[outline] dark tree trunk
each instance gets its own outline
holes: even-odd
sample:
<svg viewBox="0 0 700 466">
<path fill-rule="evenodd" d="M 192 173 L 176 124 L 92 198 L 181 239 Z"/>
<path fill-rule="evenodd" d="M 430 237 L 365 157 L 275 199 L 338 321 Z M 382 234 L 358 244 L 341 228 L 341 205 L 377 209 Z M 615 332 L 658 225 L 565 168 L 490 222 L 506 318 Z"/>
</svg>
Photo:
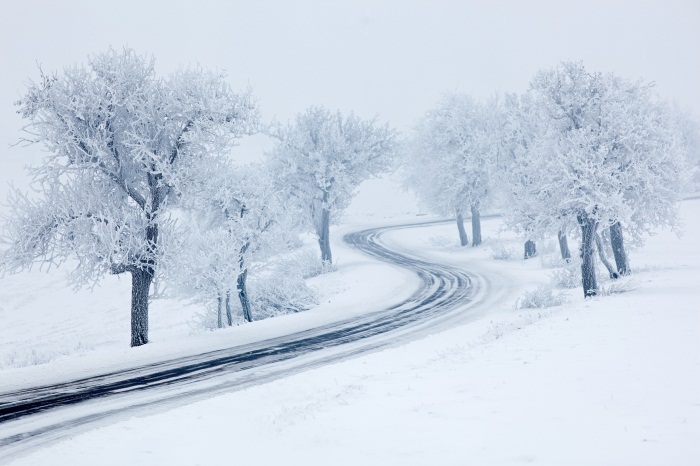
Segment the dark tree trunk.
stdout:
<svg viewBox="0 0 700 466">
<path fill-rule="evenodd" d="M 609 227 L 610 235 L 610 241 L 617 268 L 618 274 L 622 276 L 630 275 L 631 271 L 629 265 L 628 258 L 625 250 L 621 225 L 618 221 Z"/>
<path fill-rule="evenodd" d="M 131 270 L 132 278 L 131 320 L 131 346 L 133 347 L 142 345 L 148 343 L 148 303 L 150 286 L 153 279 L 153 269 L 148 267 L 146 268 Z"/>
<path fill-rule="evenodd" d="M 480 215 L 478 204 L 471 205 L 472 240 L 472 247 L 479 246 L 482 242 L 481 228 Z"/>
<path fill-rule="evenodd" d="M 224 327 L 223 322 L 223 300 L 221 292 L 219 292 L 217 298 L 217 328 L 219 328 L 220 329 Z"/>
<path fill-rule="evenodd" d="M 595 235 L 597 226 L 597 222 L 593 219 L 591 219 L 583 214 L 578 214 L 578 222 L 581 228 L 581 246 L 580 255 L 582 262 L 581 266 L 582 276 L 582 285 L 585 298 L 597 295 L 598 289 L 595 267 L 594 255 L 595 241 Z"/>
<path fill-rule="evenodd" d="M 618 274 L 613 267 L 606 257 L 602 240 L 599 234 L 597 232 L 595 235 L 596 250 L 597 249 L 599 257 L 601 261 L 608 271 L 609 275 L 611 279 L 615 279 L 619 278 Z"/>
<path fill-rule="evenodd" d="M 330 223 L 330 211 L 326 207 L 322 207 L 321 222 L 318 229 L 318 240 L 321 252 L 321 258 L 324 263 L 332 264 L 332 255 L 330 245 L 330 235 L 329 231 Z"/>
<path fill-rule="evenodd" d="M 251 244 L 247 242 L 241 248 L 239 259 L 239 273 L 237 279 L 237 292 L 242 308 L 243 317 L 248 322 L 252 322 L 253 319 L 248 296 L 246 283 L 248 270 L 247 270 L 245 262 L 245 253 Z"/>
<path fill-rule="evenodd" d="M 157 173 L 156 167 L 151 165 L 152 173 L 148 173 L 147 177 L 151 199 L 151 204 L 148 210 L 144 210 L 148 223 L 145 230 L 148 251 L 148 255 L 138 268 L 134 267 L 131 271 L 132 277 L 131 328 L 131 347 L 139 346 L 148 343 L 148 314 L 150 286 L 155 275 L 156 260 L 159 237 L 159 229 L 157 217 L 162 200 L 162 196 L 160 182 L 163 174 Z"/>
<path fill-rule="evenodd" d="M 460 213 L 461 214 L 457 214 L 456 220 L 459 234 L 460 242 L 461 246 L 465 246 L 468 245 L 468 237 L 466 231 L 464 227 L 464 223 L 462 214 Z"/>
<path fill-rule="evenodd" d="M 558 240 L 562 259 L 568 263 L 571 259 L 571 255 L 566 234 L 561 230 L 558 233 Z"/>
<path fill-rule="evenodd" d="M 526 260 L 536 255 L 536 243 L 531 240 L 527 240 L 524 245 L 524 259 Z"/>
<path fill-rule="evenodd" d="M 225 306 L 227 321 L 228 326 L 232 326 L 233 324 L 232 312 L 231 305 L 231 291 L 227 289 L 225 297 Z"/>
<path fill-rule="evenodd" d="M 237 285 L 238 295 L 242 308 L 243 316 L 248 323 L 253 321 L 246 285 L 247 273 L 247 269 L 238 275 L 237 280 Z"/>
</svg>

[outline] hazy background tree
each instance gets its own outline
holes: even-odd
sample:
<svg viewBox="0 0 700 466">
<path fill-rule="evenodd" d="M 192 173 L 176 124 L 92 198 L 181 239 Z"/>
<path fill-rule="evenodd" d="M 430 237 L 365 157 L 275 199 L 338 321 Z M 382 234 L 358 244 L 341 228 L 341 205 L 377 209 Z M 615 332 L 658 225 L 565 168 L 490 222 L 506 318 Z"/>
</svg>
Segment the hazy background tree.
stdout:
<svg viewBox="0 0 700 466">
<path fill-rule="evenodd" d="M 211 155 L 223 150 L 236 138 L 253 130 L 257 124 L 258 116 L 249 91 L 235 95 L 221 76 L 198 69 L 180 70 L 166 79 L 156 76 L 153 59 L 137 55 L 134 51 L 126 49 L 120 52 L 113 50 L 91 57 L 87 66 L 71 66 L 56 74 L 41 74 L 39 82 L 31 84 L 26 95 L 18 102 L 20 115 L 29 121 L 26 142 L 43 144 L 49 153 L 43 164 L 33 170 L 36 193 L 32 197 L 16 192 L 9 198 L 12 211 L 5 224 L 5 233 L 11 246 L 2 257 L 5 270 L 17 271 L 30 266 L 35 261 L 57 263 L 76 257 L 77 267 L 73 277 L 77 285 L 97 280 L 106 273 L 130 272 L 132 280 L 131 320 L 131 346 L 148 343 L 148 311 L 149 291 L 164 252 L 160 246 L 162 237 L 170 232 L 172 220 L 167 210 L 175 203 L 184 186 L 197 176 L 199 168 L 212 162 Z"/>
<path fill-rule="evenodd" d="M 317 236 L 323 263 L 332 264 L 329 227 L 332 221 L 337 220 L 347 207 L 354 196 L 357 187 L 362 181 L 389 169 L 396 147 L 396 132 L 386 124 L 381 125 L 375 120 L 363 120 L 351 113 L 346 118 L 339 112 L 334 112 L 322 107 L 312 107 L 298 115 L 293 123 L 275 133 L 278 145 L 267 155 L 280 183 L 287 185 L 292 199 Z"/>
<path fill-rule="evenodd" d="M 543 143 L 537 136 L 546 133 L 546 120 L 537 116 L 537 108 L 530 93 L 519 95 L 506 93 L 502 102 L 498 128 L 500 136 L 500 147 L 498 163 L 498 173 L 502 182 L 499 186 L 499 198 L 504 214 L 504 222 L 506 227 L 521 234 L 525 240 L 524 249 L 524 259 L 530 258 L 536 254 L 536 241 L 556 235 L 562 259 L 568 261 L 571 256 L 568 244 L 568 233 L 576 224 L 575 219 L 558 197 L 561 193 L 553 186 L 549 185 L 544 172 L 549 168 L 548 156 L 539 156 L 537 145 Z"/>
<path fill-rule="evenodd" d="M 688 111 L 675 106 L 673 109 L 676 125 L 680 135 L 680 141 L 685 151 L 688 164 L 692 170 L 691 184 L 690 189 L 696 192 L 700 191 L 700 122 Z"/>
<path fill-rule="evenodd" d="M 468 245 L 468 238 L 463 223 L 465 212 L 471 216 L 472 228 L 472 245 L 477 247 L 482 241 L 480 217 L 482 208 L 491 198 L 494 171 L 496 167 L 497 148 L 492 114 L 497 108 L 495 104 L 486 106 L 463 94 L 451 93 L 444 96 L 438 104 L 419 121 L 405 147 L 405 158 L 401 161 L 405 175 L 405 185 L 416 193 L 420 200 L 428 209 L 441 215 L 455 216 L 461 245 Z"/>
</svg>

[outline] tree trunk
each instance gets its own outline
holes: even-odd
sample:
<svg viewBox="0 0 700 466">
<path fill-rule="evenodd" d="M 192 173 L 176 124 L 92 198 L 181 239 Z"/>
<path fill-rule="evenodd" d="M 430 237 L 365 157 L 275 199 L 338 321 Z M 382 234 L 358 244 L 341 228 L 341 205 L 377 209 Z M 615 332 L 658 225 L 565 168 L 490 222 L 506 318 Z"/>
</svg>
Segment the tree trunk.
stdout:
<svg viewBox="0 0 700 466">
<path fill-rule="evenodd" d="M 237 292 L 242 308 L 243 317 L 248 322 L 252 322 L 253 319 L 248 296 L 246 283 L 248 271 L 245 262 L 245 254 L 250 246 L 250 242 L 246 242 L 241 248 L 239 258 L 239 273 L 237 279 Z"/>
<path fill-rule="evenodd" d="M 318 240 L 321 252 L 321 258 L 324 263 L 332 264 L 332 257 L 330 245 L 330 235 L 329 231 L 330 221 L 330 212 L 328 208 L 322 207 L 321 223 L 317 232 L 318 236 Z"/>
<path fill-rule="evenodd" d="M 583 214 L 578 214 L 578 222 L 581 228 L 581 244 L 580 255 L 582 262 L 581 266 L 582 276 L 582 285 L 585 298 L 597 295 L 598 289 L 595 267 L 594 255 L 595 239 L 594 239 L 597 226 L 597 222 L 593 219 L 591 219 Z"/>
<path fill-rule="evenodd" d="M 221 291 L 219 291 L 217 298 L 217 328 L 220 328 L 219 329 L 223 328 L 223 301 Z"/>
<path fill-rule="evenodd" d="M 536 255 L 536 245 L 533 241 L 528 239 L 525 243 L 524 246 L 524 259 L 526 260 Z"/>
<path fill-rule="evenodd" d="M 227 289 L 225 297 L 225 307 L 228 326 L 232 326 L 233 324 L 232 312 L 231 305 L 231 293 L 230 289 Z"/>
<path fill-rule="evenodd" d="M 472 240 L 472 247 L 479 246 L 482 242 L 481 229 L 480 214 L 478 204 L 471 205 Z"/>
<path fill-rule="evenodd" d="M 604 251 L 604 248 L 602 240 L 599 234 L 596 232 L 595 237 L 596 248 L 600 259 L 608 271 L 609 275 L 611 279 L 616 279 L 619 277 L 617 273 L 609 261 L 608 261 Z"/>
<path fill-rule="evenodd" d="M 248 323 L 253 321 L 246 285 L 247 274 L 247 270 L 245 270 L 239 274 L 237 278 L 237 287 L 238 295 L 242 308 L 243 316 Z"/>
<path fill-rule="evenodd" d="M 140 267 L 131 269 L 132 280 L 131 325 L 131 347 L 139 346 L 148 343 L 148 312 L 150 287 L 155 275 L 156 260 L 159 237 L 159 226 L 156 219 L 162 201 L 161 184 L 162 174 L 157 172 L 153 164 L 147 177 L 151 198 L 151 204 L 149 210 L 144 210 L 148 223 L 145 230 L 148 253 L 145 259 L 141 262 Z"/>
<path fill-rule="evenodd" d="M 566 235 L 563 230 L 559 230 L 558 235 L 558 240 L 560 248 L 561 258 L 568 263 L 571 259 L 571 255 L 568 244 L 568 240 Z"/>
<path fill-rule="evenodd" d="M 628 258 L 625 250 L 621 225 L 618 221 L 609 227 L 610 235 L 610 240 L 617 268 L 618 274 L 622 276 L 630 275 L 631 271 L 629 265 Z"/>
<path fill-rule="evenodd" d="M 464 227 L 464 223 L 462 213 L 458 213 L 456 219 L 459 234 L 460 242 L 461 245 L 464 246 L 468 245 L 468 239 L 466 231 Z"/>
<path fill-rule="evenodd" d="M 131 346 L 133 347 L 142 345 L 148 343 L 148 304 L 150 286 L 153 279 L 153 269 L 148 267 L 141 269 L 135 269 L 131 271 L 132 277 L 131 323 Z"/>
</svg>

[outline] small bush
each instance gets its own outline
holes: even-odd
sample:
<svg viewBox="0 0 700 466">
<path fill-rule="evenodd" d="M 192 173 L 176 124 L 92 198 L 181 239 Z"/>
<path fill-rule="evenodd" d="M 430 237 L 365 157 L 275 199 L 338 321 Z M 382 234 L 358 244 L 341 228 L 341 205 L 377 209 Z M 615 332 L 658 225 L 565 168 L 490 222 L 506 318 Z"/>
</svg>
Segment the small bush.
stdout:
<svg viewBox="0 0 700 466">
<path fill-rule="evenodd" d="M 515 254 L 515 250 L 513 248 L 505 246 L 503 243 L 497 242 L 490 247 L 491 253 L 491 257 L 495 260 L 509 260 L 513 258 Z"/>
<path fill-rule="evenodd" d="M 580 265 L 577 261 L 573 261 L 565 266 L 553 270 L 550 276 L 551 278 L 551 286 L 556 287 L 570 289 L 575 288 L 581 285 L 581 279 L 582 281 Z"/>
<path fill-rule="evenodd" d="M 614 295 L 632 291 L 636 289 L 636 285 L 633 281 L 629 280 L 616 280 L 608 283 L 608 284 L 601 287 L 600 294 L 606 296 Z"/>
<path fill-rule="evenodd" d="M 60 357 L 78 355 L 83 355 L 90 351 L 94 350 L 94 346 L 87 346 L 80 342 L 70 346 L 51 347 L 41 348 L 24 348 L 20 350 L 13 349 L 8 353 L 0 357 L 0 371 L 9 368 L 21 368 L 49 363 Z"/>
<path fill-rule="evenodd" d="M 555 294 L 551 286 L 540 286 L 536 289 L 525 293 L 522 298 L 517 300 L 515 306 L 516 309 L 539 309 L 558 306 L 566 302 L 566 296 L 562 293 Z"/>
<path fill-rule="evenodd" d="M 566 266 L 570 264 L 570 262 L 567 263 L 564 259 L 562 259 L 559 253 L 555 254 L 551 254 L 541 255 L 540 258 L 540 262 L 543 269 L 550 269 L 562 267 Z"/>
<path fill-rule="evenodd" d="M 277 274 L 269 276 L 255 280 L 250 284 L 251 304 L 255 318 L 260 319 L 304 311 L 318 304 L 318 296 L 312 289 L 308 287 L 301 277 L 284 274 Z"/>
<path fill-rule="evenodd" d="M 334 271 L 336 267 L 320 260 L 319 254 L 316 249 L 306 248 L 302 251 L 280 261 L 275 265 L 281 273 L 294 275 L 305 279 L 310 278 L 329 272 Z"/>
<path fill-rule="evenodd" d="M 189 322 L 190 331 L 194 334 L 204 331 L 210 331 L 218 328 L 217 302 L 214 301 L 206 303 L 206 307 L 204 312 L 195 314 L 191 322 Z M 241 325 L 244 321 L 241 315 L 241 307 L 236 296 L 232 294 L 231 298 L 231 302 L 233 317 L 233 326 Z M 223 318 L 226 323 L 225 310 L 223 310 L 224 316 Z"/>
</svg>

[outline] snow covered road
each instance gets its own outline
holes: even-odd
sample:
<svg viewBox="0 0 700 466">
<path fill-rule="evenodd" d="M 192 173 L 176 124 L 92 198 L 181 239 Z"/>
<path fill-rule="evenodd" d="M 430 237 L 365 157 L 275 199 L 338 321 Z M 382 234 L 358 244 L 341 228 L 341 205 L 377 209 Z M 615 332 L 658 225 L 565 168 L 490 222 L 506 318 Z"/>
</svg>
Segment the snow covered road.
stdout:
<svg viewBox="0 0 700 466">
<path fill-rule="evenodd" d="M 365 352 L 362 341 L 316 351 L 306 355 L 196 382 L 202 393 L 179 396 L 177 390 L 193 388 L 187 384 L 175 384 L 124 396 L 114 395 L 0 424 L 0 436 L 7 437 L 10 424 L 26 432 L 47 429 L 47 434 L 0 449 L 0 462 L 20 466 L 41 464 L 104 465 L 227 465 L 234 461 L 253 464 L 355 465 L 496 464 L 586 465 L 607 464 L 643 466 L 699 464 L 697 442 L 700 423 L 698 338 L 700 326 L 697 309 L 700 247 L 691 234 L 679 240 L 673 232 L 661 232 L 635 253 L 635 273 L 621 284 L 626 291 L 583 301 L 575 289 L 566 305 L 548 309 L 514 310 L 513 303 L 523 292 L 549 280 L 552 269 L 543 268 L 558 251 L 543 249 L 541 261 L 492 260 L 488 242 L 505 241 L 505 247 L 521 247 L 517 238 L 498 238 L 498 221 L 486 221 L 486 248 L 460 248 L 452 225 L 444 224 L 381 231 L 380 245 L 403 256 L 417 250 L 429 262 L 469 268 L 492 279 L 483 287 L 490 292 L 443 322 L 432 320 L 410 332 L 393 331 L 363 340 L 403 341 L 436 328 L 453 327 L 384 351 Z M 355 314 L 346 308 L 349 302 L 377 303 L 376 308 L 386 308 L 411 296 L 411 292 L 371 293 L 380 284 L 419 288 L 416 276 L 336 244 L 341 266 L 337 272 L 319 277 L 336 290 L 321 297 L 331 314 L 360 317 L 373 308 L 358 305 Z M 181 347 L 198 338 L 252 343 L 245 332 L 264 329 L 266 324 L 301 330 L 297 322 L 327 324 L 324 308 L 177 340 Z M 2 372 L 5 392 L 27 387 L 42 372 L 65 372 L 107 353 L 96 350 L 83 357 L 68 357 L 44 364 Z M 697 200 L 684 203 L 681 214 L 690 232 L 700 228 Z M 87 419 L 83 425 L 67 424 L 65 432 L 54 426 L 82 415 Z M 151 351 L 168 342 L 159 337 L 155 343 L 141 348 Z M 455 325 L 461 319 L 475 319 L 467 325 Z M 113 354 L 123 360 L 134 351 Z M 362 356 L 350 358 L 353 349 Z M 214 387 L 214 381 L 231 386 Z"/>
<path fill-rule="evenodd" d="M 122 416 L 130 412 L 164 409 L 170 406 L 262 383 L 381 348 L 401 343 L 421 335 L 450 327 L 482 313 L 484 300 L 494 300 L 494 280 L 475 271 L 465 272 L 453 267 L 425 261 L 405 252 L 395 252 L 382 243 L 382 233 L 401 229 L 426 227 L 431 223 L 393 227 L 375 228 L 345 235 L 346 242 L 380 260 L 399 265 L 417 274 L 422 284 L 411 297 L 388 308 L 374 311 L 359 317 L 277 338 L 237 347 L 157 363 L 73 381 L 0 394 L 0 422 L 3 428 L 0 440 L 0 458 L 11 456 L 44 443 L 63 438 L 105 419 Z"/>
</svg>

